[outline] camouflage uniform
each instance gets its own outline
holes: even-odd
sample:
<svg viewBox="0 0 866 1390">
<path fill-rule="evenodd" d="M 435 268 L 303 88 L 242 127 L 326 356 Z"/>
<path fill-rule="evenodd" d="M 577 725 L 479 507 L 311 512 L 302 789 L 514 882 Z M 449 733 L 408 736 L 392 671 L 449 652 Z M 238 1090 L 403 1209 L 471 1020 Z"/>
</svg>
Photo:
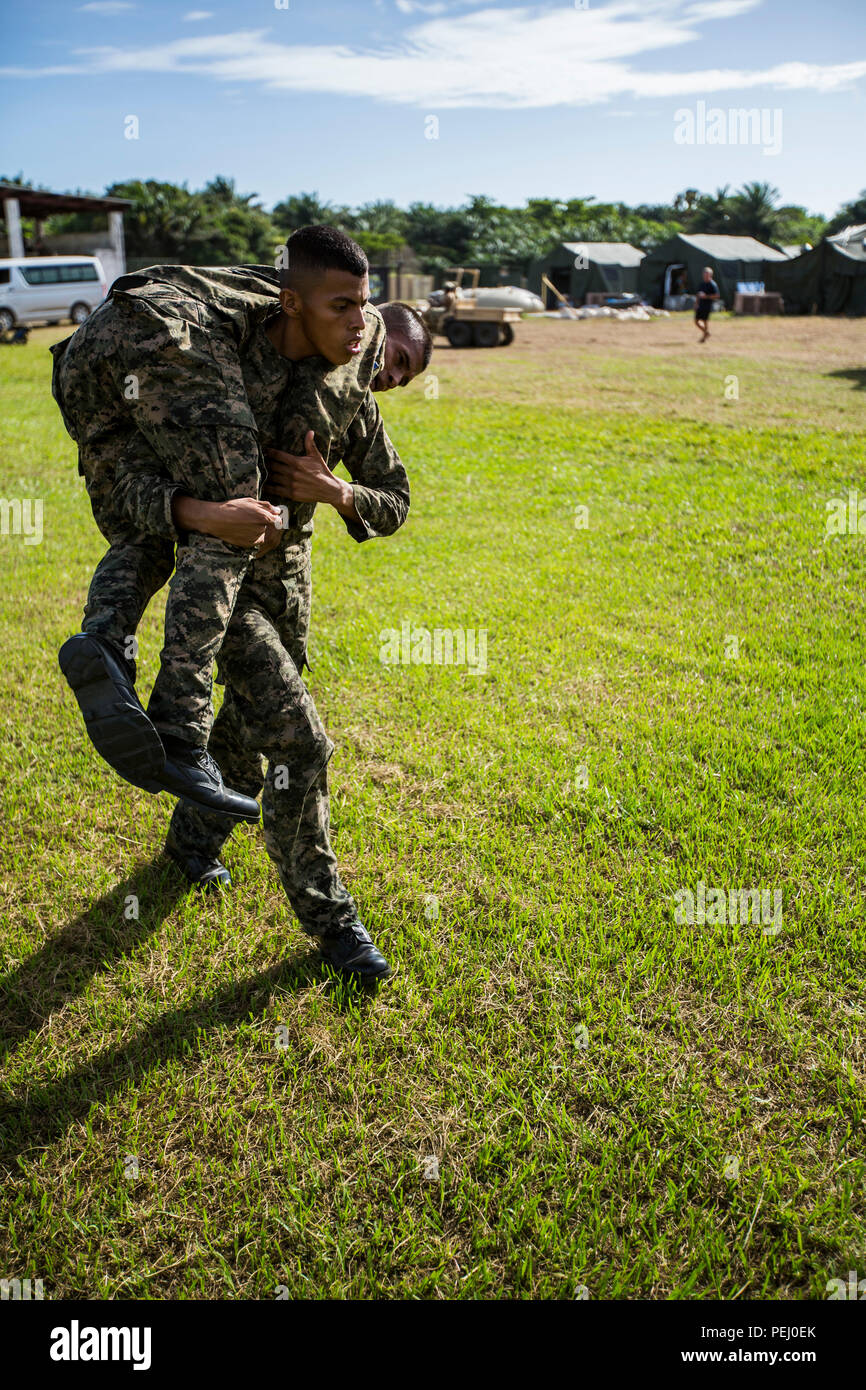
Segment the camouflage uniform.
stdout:
<svg viewBox="0 0 866 1390">
<path fill-rule="evenodd" d="M 264 841 L 290 903 L 304 930 L 311 934 L 329 933 L 358 920 L 358 909 L 341 880 L 329 836 L 329 803 L 327 766 L 334 749 L 301 676 L 306 657 L 311 598 L 309 553 L 297 559 L 299 569 L 261 576 L 251 572 L 244 581 L 218 661 L 218 680 L 225 683 L 225 699 L 215 721 L 208 747 L 232 786 L 255 798 L 262 791 Z M 182 852 L 218 858 L 236 822 L 227 817 L 179 800 L 172 817 L 169 835 Z M 267 570 L 268 556 L 252 568 Z"/>
<path fill-rule="evenodd" d="M 327 764 L 334 751 L 301 676 L 305 663 L 311 598 L 310 540 L 316 503 L 289 504 L 289 525 L 275 550 L 249 564 L 219 657 L 217 680 L 227 687 L 208 745 L 228 784 L 255 797 L 263 787 L 264 840 L 303 929 L 317 935 L 357 920 L 357 908 L 340 879 L 330 842 Z M 368 387 L 378 369 L 383 340 L 380 315 L 371 308 L 361 358 L 337 369 L 317 357 L 294 364 L 288 388 L 284 389 L 286 365 L 260 331 L 241 356 L 248 399 L 254 403 L 261 440 L 294 453 L 303 453 L 305 432 L 313 428 L 320 452 L 332 468 L 341 457 L 353 480 L 353 496 L 360 523 L 343 518 L 350 535 L 358 541 L 394 532 L 405 520 L 409 503 L 408 481 Z M 113 491 L 143 535 L 164 527 L 175 487 L 140 447 L 120 459 Z M 236 821 L 180 801 L 173 814 L 170 835 L 181 850 L 217 857 Z M 98 595 L 103 608 L 111 606 L 111 589 Z"/>
<path fill-rule="evenodd" d="M 111 546 L 93 578 L 83 625 L 126 646 L 149 599 L 175 569 L 165 612 L 165 644 L 148 711 L 160 731 L 204 746 L 210 727 L 212 669 L 252 552 L 202 534 L 177 535 L 171 516 L 171 498 L 177 490 L 211 501 L 258 496 L 263 472 L 258 422 L 246 389 L 242 358 L 253 340 L 260 344 L 262 325 L 278 311 L 278 275 L 266 266 L 229 271 L 157 267 L 116 280 L 108 299 L 71 338 L 54 346 L 53 390 L 68 429 L 79 446 L 79 471 L 84 475 L 95 518 Z M 175 486 L 165 490 L 156 513 L 142 517 L 128 491 L 140 467 L 161 469 Z M 284 373 L 277 394 L 289 383 L 292 365 L 268 344 Z M 174 540 L 181 541 L 174 561 Z"/>
<path fill-rule="evenodd" d="M 315 504 L 291 504 L 293 526 L 279 548 L 254 562 L 242 587 L 218 662 L 218 680 L 226 685 L 225 697 L 208 746 L 232 786 L 255 798 L 261 789 L 265 845 L 302 927 L 311 934 L 330 932 L 357 920 L 357 907 L 340 879 L 330 842 L 327 764 L 334 750 L 300 674 L 305 666 L 311 601 L 310 542 Z M 308 388 L 295 387 L 279 431 L 288 452 L 302 453 L 305 430 L 314 427 L 319 448 L 332 469 L 341 458 L 354 481 L 353 496 L 362 525 L 344 518 L 348 531 L 357 541 L 393 533 L 406 519 L 410 495 L 405 473 L 385 431 L 371 392 L 347 426 L 339 369 L 323 377 L 318 359 L 303 366 Z M 236 821 L 184 802 L 177 803 L 169 832 L 179 848 L 217 859 Z M 327 429 L 340 442 L 327 448 Z"/>
</svg>

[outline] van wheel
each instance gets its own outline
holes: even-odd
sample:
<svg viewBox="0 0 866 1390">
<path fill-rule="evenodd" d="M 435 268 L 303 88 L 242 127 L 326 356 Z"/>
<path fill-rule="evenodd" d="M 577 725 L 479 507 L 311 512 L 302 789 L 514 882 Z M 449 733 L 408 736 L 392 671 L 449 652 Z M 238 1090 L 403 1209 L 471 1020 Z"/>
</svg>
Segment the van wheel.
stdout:
<svg viewBox="0 0 866 1390">
<path fill-rule="evenodd" d="M 15 316 L 9 309 L 2 309 L 0 312 L 0 332 L 6 333 L 14 327 L 15 323 Z"/>
<path fill-rule="evenodd" d="M 90 307 L 85 303 L 81 302 L 73 305 L 70 311 L 70 317 L 73 323 L 77 325 L 83 324 L 90 314 Z"/>
</svg>

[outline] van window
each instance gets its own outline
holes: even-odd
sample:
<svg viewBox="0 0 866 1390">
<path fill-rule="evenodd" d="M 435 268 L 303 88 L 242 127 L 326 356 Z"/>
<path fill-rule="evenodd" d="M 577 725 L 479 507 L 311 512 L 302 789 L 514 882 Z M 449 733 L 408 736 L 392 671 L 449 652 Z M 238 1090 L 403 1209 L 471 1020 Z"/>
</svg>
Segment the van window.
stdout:
<svg viewBox="0 0 866 1390">
<path fill-rule="evenodd" d="M 91 264 L 82 264 L 42 266 L 20 264 L 19 268 L 26 282 L 31 285 L 50 284 L 98 280 L 97 268 Z"/>
<path fill-rule="evenodd" d="M 5 267 L 0 269 L 0 284 L 9 284 L 11 279 L 9 267 Z"/>
<path fill-rule="evenodd" d="M 69 265 L 60 267 L 60 278 L 62 282 L 81 281 L 97 281 L 98 277 L 96 268 L 91 264 L 81 264 L 77 265 Z"/>
</svg>

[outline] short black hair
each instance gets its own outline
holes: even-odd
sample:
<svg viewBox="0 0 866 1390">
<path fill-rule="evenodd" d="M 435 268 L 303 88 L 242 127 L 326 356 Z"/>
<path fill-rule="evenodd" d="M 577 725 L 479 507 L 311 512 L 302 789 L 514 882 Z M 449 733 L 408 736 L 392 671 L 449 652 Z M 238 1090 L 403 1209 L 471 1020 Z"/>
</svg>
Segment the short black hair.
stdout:
<svg viewBox="0 0 866 1390">
<path fill-rule="evenodd" d="M 427 368 L 431 359 L 433 348 L 433 338 L 419 312 L 413 307 L 403 302 L 393 301 L 377 306 L 385 324 L 386 334 L 390 331 L 396 331 L 405 335 L 411 342 L 420 344 L 422 349 L 422 368 Z"/>
<path fill-rule="evenodd" d="M 279 258 L 281 288 L 297 288 L 298 282 L 332 269 L 343 271 L 360 278 L 368 273 L 369 266 L 366 254 L 358 244 L 342 231 L 332 226 L 317 224 L 297 229 L 289 236 Z"/>
</svg>

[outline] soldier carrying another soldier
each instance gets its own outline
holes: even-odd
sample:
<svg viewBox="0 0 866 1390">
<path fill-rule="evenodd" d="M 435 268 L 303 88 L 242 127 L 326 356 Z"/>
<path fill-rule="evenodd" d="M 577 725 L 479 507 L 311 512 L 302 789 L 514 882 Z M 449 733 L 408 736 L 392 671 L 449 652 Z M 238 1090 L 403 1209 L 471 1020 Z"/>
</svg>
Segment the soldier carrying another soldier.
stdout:
<svg viewBox="0 0 866 1390">
<path fill-rule="evenodd" d="M 429 360 L 429 338 L 410 313 L 409 328 L 385 348 L 383 319 L 367 302 L 367 261 L 359 247 L 332 228 L 308 228 L 289 238 L 287 273 L 254 266 L 227 271 L 158 266 L 117 283 L 115 291 L 153 295 L 170 340 L 166 368 L 141 355 L 134 411 L 125 412 L 116 395 L 135 352 L 117 340 L 118 322 L 88 320 L 87 348 L 75 352 L 77 334 L 56 355 L 54 390 L 68 427 L 79 443 L 80 459 L 97 520 L 112 545 L 93 578 L 81 639 L 98 654 L 96 720 L 109 722 L 122 702 L 141 731 L 148 721 L 134 693 L 134 672 L 124 653 L 146 604 L 171 573 L 175 539 L 179 556 L 172 586 L 177 604 L 172 674 L 194 666 L 191 698 L 177 679 L 184 714 L 194 708 L 199 730 L 209 726 L 211 666 L 206 671 L 206 711 L 202 710 L 204 664 L 196 641 L 201 620 L 211 662 L 221 615 L 228 622 L 248 579 L 230 654 L 223 656 L 241 698 L 275 699 L 282 722 L 305 735 L 286 760 L 290 781 L 281 808 L 293 834 L 289 873 L 280 872 L 304 928 L 319 937 L 324 954 L 340 968 L 365 977 L 387 974 L 387 966 L 358 920 L 357 909 L 340 881 L 328 839 L 325 767 L 332 750 L 299 673 L 305 661 L 309 549 L 313 513 L 318 500 L 336 507 L 356 541 L 391 533 L 404 523 L 409 503 L 407 478 L 369 392 L 369 385 L 402 383 Z M 288 528 L 276 531 L 277 509 L 252 497 L 214 498 L 214 458 L 254 461 L 257 489 L 265 471 L 263 448 L 281 444 L 291 476 Z M 169 741 L 164 774 L 148 778 L 151 790 L 171 789 L 198 803 L 245 819 L 262 779 L 249 793 L 207 788 L 170 785 L 176 725 L 160 720 L 159 735 Z M 204 416 L 201 475 L 196 472 L 197 418 L 190 403 L 201 363 L 206 389 L 197 396 Z M 205 585 L 205 556 L 230 558 L 210 592 Z M 331 473 L 339 441 L 353 484 L 344 483 Z M 93 681 L 75 689 L 84 713 L 93 713 Z M 197 550 L 196 587 L 185 587 L 185 556 Z M 250 546 L 263 540 L 279 542 L 273 553 L 256 561 Z M 280 672 L 269 692 L 256 687 L 254 673 L 270 676 Z M 148 712 L 161 715 L 166 703 L 155 686 Z M 122 310 L 127 333 L 140 325 L 136 310 Z M 202 322 L 219 324 L 219 333 L 192 332 Z M 199 765 L 217 767 L 201 743 Z M 294 587 L 298 597 L 294 618 L 286 594 Z M 223 379 L 222 395 L 214 397 L 215 370 Z M 176 397 L 178 364 L 187 374 Z M 335 364 L 342 342 L 347 361 Z"/>
</svg>

